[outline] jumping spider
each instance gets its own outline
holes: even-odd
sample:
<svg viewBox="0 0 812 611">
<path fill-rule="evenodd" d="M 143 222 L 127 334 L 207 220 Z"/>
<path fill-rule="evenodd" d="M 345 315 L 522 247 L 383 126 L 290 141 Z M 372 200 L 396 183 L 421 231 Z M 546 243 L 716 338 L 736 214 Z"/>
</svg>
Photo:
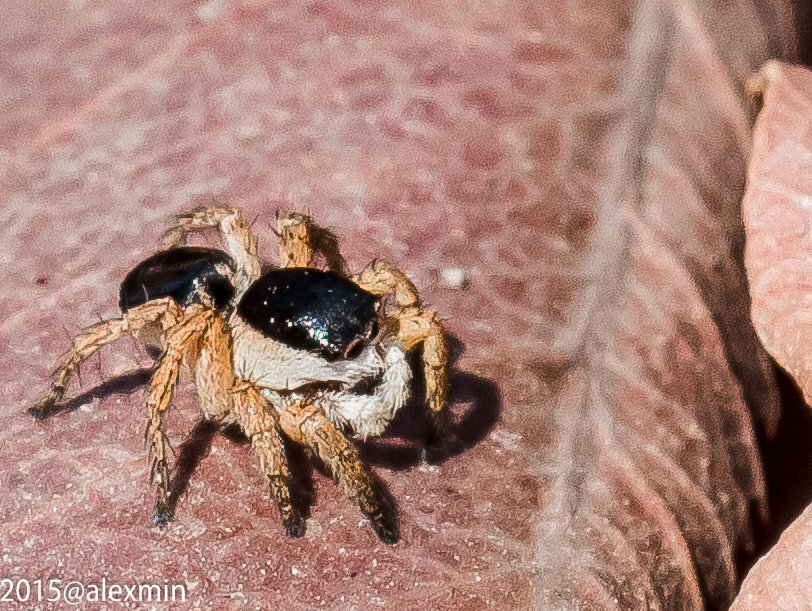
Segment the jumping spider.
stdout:
<svg viewBox="0 0 812 611">
<path fill-rule="evenodd" d="M 177 217 L 174 225 L 165 235 L 165 249 L 143 261 L 125 277 L 120 290 L 122 317 L 102 322 L 80 333 L 55 375 L 51 391 L 29 412 L 43 419 L 64 396 L 72 374 L 85 359 L 105 345 L 130 334 L 162 350 L 148 387 L 146 439 L 151 461 L 150 480 L 157 488 L 153 522 L 162 526 L 172 518 L 169 496 L 168 442 L 164 420 L 180 371 L 194 378 L 203 417 L 224 425 L 237 423 L 252 442 L 261 470 L 266 474 L 286 532 L 292 537 L 304 534 L 304 518 L 291 501 L 289 470 L 282 437 L 311 449 L 350 497 L 356 500 L 382 542 L 397 541 L 397 521 L 380 497 L 371 474 L 344 433 L 365 437 L 381 434 L 408 398 L 411 373 L 406 354 L 421 345 L 428 407 L 433 420 L 428 442 L 434 440 L 443 423 L 447 394 L 447 351 L 445 333 L 436 313 L 423 308 L 416 288 L 403 272 L 385 262 L 373 261 L 359 273 L 347 277 L 335 235 L 293 212 L 278 219 L 276 231 L 280 242 L 280 267 L 262 274 L 256 240 L 241 210 L 226 205 L 198 208 Z M 226 251 L 185 245 L 189 232 L 218 228 Z M 329 270 L 315 268 L 314 258 L 320 252 Z"/>
</svg>

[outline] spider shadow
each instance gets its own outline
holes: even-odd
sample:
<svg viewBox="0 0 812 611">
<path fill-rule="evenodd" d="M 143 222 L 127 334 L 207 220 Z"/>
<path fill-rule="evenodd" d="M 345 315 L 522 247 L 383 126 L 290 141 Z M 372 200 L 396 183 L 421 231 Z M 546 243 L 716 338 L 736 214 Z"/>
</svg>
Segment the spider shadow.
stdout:
<svg viewBox="0 0 812 611">
<path fill-rule="evenodd" d="M 113 394 L 129 394 L 148 383 L 154 371 L 154 367 L 147 367 L 108 379 L 94 387 L 72 398 L 65 402 L 54 405 L 47 413 L 40 416 L 34 416 L 39 420 L 46 420 L 59 414 L 73 412 L 92 401 L 97 399 L 101 400 Z"/>
<path fill-rule="evenodd" d="M 202 461 L 210 452 L 212 443 L 215 436 L 222 428 L 219 423 L 209 420 L 200 420 L 177 450 L 170 480 L 170 488 L 167 503 L 170 514 L 174 515 L 179 499 L 186 494 L 192 475 Z"/>
<path fill-rule="evenodd" d="M 236 424 L 231 424 L 224 427 L 219 423 L 211 420 L 200 420 L 178 450 L 175 459 L 167 505 L 170 512 L 174 515 L 178 502 L 185 496 L 192 476 L 201 462 L 208 456 L 214 437 L 219 433 L 237 445 L 248 445 L 250 441 Z M 292 442 L 283 437 L 283 442 L 290 474 L 290 491 L 292 504 L 300 513 L 304 519 L 309 518 L 311 509 L 315 504 L 314 471 L 318 472 L 328 479 L 333 479 L 321 460 L 317 459 L 308 448 Z M 397 531 L 398 527 L 396 505 L 392 494 L 383 482 L 373 475 L 373 483 L 386 513 Z"/>
<path fill-rule="evenodd" d="M 464 351 L 464 345 L 458 338 L 449 335 L 449 416 L 444 433 L 431 450 L 430 463 L 441 463 L 474 447 L 491 431 L 498 421 L 501 413 L 501 395 L 495 382 L 486 378 L 455 369 L 454 365 Z M 365 441 L 358 449 L 365 462 L 394 470 L 405 470 L 417 466 L 423 462 L 426 449 L 426 439 L 431 427 L 429 414 L 425 401 L 425 383 L 422 376 L 422 364 L 415 353 L 411 366 L 415 373 L 411 398 L 396 416 L 383 437 Z M 467 406 L 460 410 L 460 406 Z"/>
<path fill-rule="evenodd" d="M 179 501 L 186 495 L 191 478 L 200 464 L 209 454 L 215 436 L 220 434 L 233 443 L 243 446 L 251 443 L 236 423 L 225 426 L 216 421 L 201 419 L 195 426 L 184 442 L 179 446 L 176 452 L 167 502 L 169 510 L 173 515 Z M 303 448 L 283 439 L 291 477 L 291 502 L 302 514 L 305 519 L 309 516 L 309 511 L 315 499 L 311 464 Z"/>
</svg>

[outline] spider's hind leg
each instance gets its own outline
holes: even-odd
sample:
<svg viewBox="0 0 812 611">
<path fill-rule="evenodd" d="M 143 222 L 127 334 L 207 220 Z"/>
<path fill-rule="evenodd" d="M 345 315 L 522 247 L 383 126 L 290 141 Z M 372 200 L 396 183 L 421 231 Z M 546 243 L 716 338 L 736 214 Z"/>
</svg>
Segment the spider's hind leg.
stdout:
<svg viewBox="0 0 812 611">
<path fill-rule="evenodd" d="M 105 345 L 142 329 L 148 325 L 155 324 L 166 330 L 177 322 L 181 315 L 181 309 L 170 297 L 147 302 L 129 310 L 120 318 L 101 322 L 85 330 L 75 337 L 71 348 L 67 356 L 55 372 L 51 390 L 37 405 L 29 409 L 29 413 L 36 418 L 42 419 L 48 416 L 55 404 L 63 398 L 67 390 L 70 379 L 81 363 Z"/>
<path fill-rule="evenodd" d="M 252 231 L 249 223 L 240 209 L 224 204 L 208 206 L 200 206 L 188 212 L 176 216 L 175 223 L 164 235 L 164 247 L 171 247 L 185 244 L 189 233 L 216 227 L 220 232 L 224 247 L 237 266 L 236 281 L 238 293 L 242 293 L 261 276 L 261 265 L 258 254 L 257 240 Z"/>
<path fill-rule="evenodd" d="M 329 230 L 316 224 L 306 215 L 299 213 L 289 213 L 278 218 L 276 232 L 280 241 L 279 264 L 281 268 L 292 267 L 315 267 L 315 254 L 320 253 L 324 256 L 328 268 L 339 273 L 345 273 L 346 263 L 340 252 L 337 237 Z"/>
</svg>

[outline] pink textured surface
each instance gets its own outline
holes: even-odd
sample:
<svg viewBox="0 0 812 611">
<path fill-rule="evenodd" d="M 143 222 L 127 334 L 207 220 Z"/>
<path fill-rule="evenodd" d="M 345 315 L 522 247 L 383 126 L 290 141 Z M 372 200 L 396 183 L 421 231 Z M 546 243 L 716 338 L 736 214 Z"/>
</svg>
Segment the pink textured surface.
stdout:
<svg viewBox="0 0 812 611">
<path fill-rule="evenodd" d="M 16 577 L 187 583 L 193 606 L 220 608 L 459 608 L 701 608 L 702 591 L 715 607 L 731 601 L 737 585 L 736 555 L 752 548 L 752 507 L 764 511 L 764 485 L 753 427 L 773 433 L 779 412 L 770 367 L 749 322 L 738 205 L 750 139 L 742 92 L 745 78 L 770 56 L 792 55 L 793 43 L 786 1 L 737 2 L 501 2 L 489 6 L 458 2 L 261 2 L 153 3 L 145 10 L 101 0 L 43 9 L 32 3 L 4 4 L 0 38 L 0 142 L 0 259 L 4 268 L 0 321 L 2 411 L 0 505 L 3 574 Z M 71 410 L 38 425 L 24 412 L 47 388 L 49 373 L 78 329 L 116 313 L 117 282 L 153 249 L 173 213 L 214 196 L 244 207 L 255 225 L 267 261 L 275 250 L 270 224 L 275 208 L 304 209 L 337 232 L 353 269 L 380 255 L 405 267 L 463 347 L 452 377 L 453 455 L 437 469 L 416 468 L 409 444 L 392 438 L 367 449 L 400 510 L 402 543 L 383 547 L 332 483 L 314 474 L 316 496 L 304 541 L 284 538 L 249 447 L 218 437 L 192 477 L 174 523 L 163 532 L 149 526 L 151 499 L 143 444 L 143 391 L 131 376 L 86 395 L 101 380 L 147 365 L 144 353 L 128 340 L 89 363 Z M 196 418 L 194 393 L 183 384 L 170 417 L 170 437 L 178 448 Z M 443 287 L 442 270 L 463 267 L 471 284 L 466 291 Z"/>
<path fill-rule="evenodd" d="M 736 599 L 731 607 L 731 611 L 809 611 L 812 607 L 812 594 L 809 587 L 812 582 L 812 504 L 806 510 L 782 535 L 779 541 L 754 567 L 748 574 Z"/>
<path fill-rule="evenodd" d="M 742 206 L 748 240 L 745 260 L 751 285 L 754 323 L 765 346 L 782 366 L 795 377 L 809 404 L 812 393 L 812 318 L 810 304 L 812 297 L 812 88 L 812 70 L 771 61 L 761 71 L 755 83 L 763 97 L 763 105 L 756 124 L 752 157 L 748 170 L 748 185 Z M 778 543 L 750 572 L 734 605 L 735 609 L 774 610 L 812 609 L 812 504 L 782 536 Z"/>
<path fill-rule="evenodd" d="M 766 349 L 796 378 L 809 403 L 812 398 L 812 336 L 812 198 L 812 70 L 771 61 L 760 73 L 764 102 L 755 130 L 753 159 L 748 171 L 748 187 L 743 203 L 743 213 L 748 239 L 745 259 L 753 296 L 753 321 Z"/>
</svg>

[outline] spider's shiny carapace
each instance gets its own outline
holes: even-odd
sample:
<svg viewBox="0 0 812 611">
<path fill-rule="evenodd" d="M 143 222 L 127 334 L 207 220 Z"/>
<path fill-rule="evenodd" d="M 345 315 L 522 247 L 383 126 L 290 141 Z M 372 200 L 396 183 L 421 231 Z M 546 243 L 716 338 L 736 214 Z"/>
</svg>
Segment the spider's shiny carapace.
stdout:
<svg viewBox="0 0 812 611">
<path fill-rule="evenodd" d="M 237 307 L 238 314 L 250 325 L 265 336 L 297 349 L 319 352 L 324 358 L 330 360 L 353 355 L 377 330 L 377 298 L 337 273 L 311 268 L 272 269 L 259 278 L 243 295 Z M 234 263 L 224 251 L 211 248 L 186 246 L 172 248 L 152 255 L 128 273 L 121 285 L 120 306 L 125 311 L 154 299 L 170 297 L 182 306 L 198 301 L 203 293 L 217 310 L 228 304 L 235 292 L 229 272 L 233 271 Z"/>
<path fill-rule="evenodd" d="M 280 341 L 294 348 L 320 352 L 325 359 L 332 360 L 348 354 L 365 339 L 376 332 L 377 298 L 337 273 L 311 268 L 286 268 L 271 270 L 254 283 L 245 293 L 237 307 L 237 312 L 247 323 L 267 337 Z"/>
</svg>

